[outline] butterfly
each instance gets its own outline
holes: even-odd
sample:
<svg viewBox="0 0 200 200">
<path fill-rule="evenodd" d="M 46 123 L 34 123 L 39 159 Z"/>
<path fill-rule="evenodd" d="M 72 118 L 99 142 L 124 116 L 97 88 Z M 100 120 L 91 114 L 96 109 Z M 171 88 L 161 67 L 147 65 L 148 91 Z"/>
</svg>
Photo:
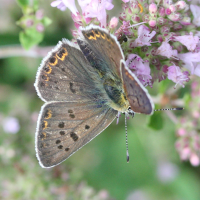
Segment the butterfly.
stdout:
<svg viewBox="0 0 200 200">
<path fill-rule="evenodd" d="M 154 109 L 154 105 L 148 92 L 133 73 L 126 65 L 122 50 L 115 36 L 111 34 L 105 29 L 92 25 L 81 29 L 81 35 L 76 44 L 64 39 L 58 43 L 56 47 L 44 58 L 37 72 L 35 86 L 38 95 L 45 103 L 42 107 L 38 118 L 35 142 L 36 154 L 41 166 L 45 168 L 52 167 L 62 162 L 90 141 L 108 127 L 116 117 L 119 112 L 132 115 L 135 113 L 152 114 Z"/>
</svg>

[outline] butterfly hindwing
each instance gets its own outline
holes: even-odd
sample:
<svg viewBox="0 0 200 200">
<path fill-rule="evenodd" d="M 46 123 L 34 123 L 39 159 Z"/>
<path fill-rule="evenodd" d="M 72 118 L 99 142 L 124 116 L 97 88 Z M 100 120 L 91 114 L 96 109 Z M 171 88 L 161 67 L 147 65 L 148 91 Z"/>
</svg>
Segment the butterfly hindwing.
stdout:
<svg viewBox="0 0 200 200">
<path fill-rule="evenodd" d="M 139 113 L 148 114 L 152 114 L 154 109 L 154 105 L 148 92 L 140 82 L 134 74 L 126 65 L 125 61 L 121 60 L 121 72 L 123 83 L 124 89 L 131 108 L 134 112 Z"/>
<path fill-rule="evenodd" d="M 105 129 L 114 119 L 116 117 L 117 111 L 114 110 L 104 105 L 100 106 L 97 105 L 93 102 L 82 103 L 56 102 L 49 102 L 44 105 L 39 116 L 36 135 L 36 150 L 38 159 L 42 167 L 52 167 L 60 163 L 66 159 L 70 156 L 80 148 L 86 144 Z"/>
</svg>

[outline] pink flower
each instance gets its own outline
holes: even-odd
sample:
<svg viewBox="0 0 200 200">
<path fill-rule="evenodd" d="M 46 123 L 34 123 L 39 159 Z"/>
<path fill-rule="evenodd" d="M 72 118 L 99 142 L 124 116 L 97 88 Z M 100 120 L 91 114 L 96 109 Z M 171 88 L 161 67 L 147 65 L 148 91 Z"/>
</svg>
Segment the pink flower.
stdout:
<svg viewBox="0 0 200 200">
<path fill-rule="evenodd" d="M 194 24 L 199 27 L 200 25 L 200 7 L 196 5 L 190 5 L 190 9 L 194 17 L 193 21 L 193 25 Z"/>
<path fill-rule="evenodd" d="M 200 52 L 196 53 L 188 52 L 189 53 L 179 54 L 178 55 L 179 59 L 180 59 L 186 64 L 183 66 L 191 71 L 191 74 L 196 74 L 194 75 L 200 76 Z"/>
<path fill-rule="evenodd" d="M 151 32 L 151 34 L 149 28 L 144 25 L 140 25 L 138 29 L 138 37 L 135 41 L 131 43 L 131 47 L 144 46 L 144 45 L 151 46 L 150 40 L 155 36 L 156 32 L 154 31 Z"/>
<path fill-rule="evenodd" d="M 79 0 L 79 3 L 82 9 L 82 12 L 86 14 L 85 15 L 86 17 L 95 18 L 95 17 L 100 21 L 101 25 L 101 27 L 106 27 L 106 20 L 107 16 L 106 14 L 106 10 L 111 10 L 114 6 L 111 2 L 113 1 L 111 0 L 87 0 L 86 3 L 82 0 L 83 1 Z"/>
<path fill-rule="evenodd" d="M 43 32 L 44 31 L 44 27 L 42 23 L 38 23 L 36 26 L 36 30 L 39 32 Z"/>
<path fill-rule="evenodd" d="M 118 24 L 118 20 L 119 21 L 117 17 L 113 17 L 110 21 L 109 26 L 111 28 L 116 28 Z"/>
<path fill-rule="evenodd" d="M 174 65 L 169 67 L 168 68 L 168 79 L 171 80 L 176 83 L 175 88 L 177 84 L 179 84 L 183 86 L 184 88 L 184 82 L 188 82 L 189 80 L 189 73 L 186 71 L 182 72 L 180 68 L 180 67 Z"/>
<path fill-rule="evenodd" d="M 155 14 L 157 11 L 157 5 L 155 3 L 151 3 L 149 6 L 149 10 L 150 14 Z"/>
<path fill-rule="evenodd" d="M 179 171 L 178 167 L 174 164 L 166 161 L 162 161 L 158 163 L 157 170 L 157 175 L 160 181 L 164 182 L 165 183 L 173 181 L 177 176 L 179 172 Z"/>
<path fill-rule="evenodd" d="M 164 56 L 168 58 L 173 57 L 171 58 L 175 58 L 177 55 L 177 50 L 173 50 L 169 43 L 168 44 L 169 40 L 166 39 L 166 40 L 162 42 L 161 46 L 157 49 L 156 54 L 159 55 Z"/>
<path fill-rule="evenodd" d="M 20 127 L 18 119 L 13 117 L 7 117 L 3 122 L 3 128 L 6 133 L 10 133 L 13 134 L 17 133 L 20 129 Z"/>
<path fill-rule="evenodd" d="M 181 43 L 186 46 L 189 51 L 193 51 L 196 47 L 196 46 L 199 41 L 199 37 L 197 36 L 193 36 L 193 34 L 194 33 L 190 32 L 190 35 L 178 36 L 174 36 L 175 40 L 180 42 Z"/>
<path fill-rule="evenodd" d="M 84 10 L 88 7 L 86 6 L 90 6 L 89 5 L 92 0 L 78 0 L 78 2 L 81 8 L 83 13 L 84 13 Z"/>
<path fill-rule="evenodd" d="M 186 3 L 185 1 L 179 1 L 175 3 L 176 9 L 179 10 L 183 10 L 183 8 L 185 12 L 186 11 L 190 8 L 189 7 Z"/>
<path fill-rule="evenodd" d="M 51 4 L 52 7 L 56 7 L 62 11 L 63 11 L 67 8 L 69 8 L 71 12 L 72 12 L 75 16 L 78 11 L 75 4 L 75 0 L 55 0 L 57 1 L 53 1 Z"/>
<path fill-rule="evenodd" d="M 184 149 L 179 149 L 181 159 L 183 160 L 187 160 L 190 156 L 191 152 L 190 148 L 186 146 L 187 147 L 182 148 Z"/>
<path fill-rule="evenodd" d="M 35 12 L 37 13 L 35 15 L 37 19 L 41 20 L 44 16 L 43 10 L 39 10 Z"/>
<path fill-rule="evenodd" d="M 190 163 L 194 166 L 198 166 L 200 164 L 200 160 L 196 153 L 192 153 L 190 156 Z"/>
<path fill-rule="evenodd" d="M 126 61 L 127 66 L 131 69 L 132 69 L 134 73 L 138 78 L 140 81 L 144 86 L 149 85 L 151 84 L 151 80 L 149 79 L 153 79 L 152 78 L 150 74 L 150 70 L 149 63 L 148 61 L 143 61 L 138 55 L 134 54 L 130 54 L 129 53 L 128 58 Z"/>
<path fill-rule="evenodd" d="M 150 19 L 149 24 L 151 27 L 155 27 L 156 25 L 156 20 L 151 20 Z"/>
<path fill-rule="evenodd" d="M 182 128 L 179 128 L 177 132 L 178 136 L 182 136 L 186 135 L 186 130 L 185 129 L 181 127 Z"/>
<path fill-rule="evenodd" d="M 79 14 L 81 13 L 76 13 L 76 14 L 75 16 L 72 12 L 71 15 L 71 16 L 74 22 L 74 24 L 77 29 L 81 26 L 86 25 L 84 24 L 89 24 L 90 23 L 92 19 L 90 18 L 86 18 L 84 14 L 82 15 Z"/>
<path fill-rule="evenodd" d="M 74 24 L 77 29 L 81 26 L 82 26 L 83 22 L 82 16 L 78 13 L 75 15 L 72 13 L 71 12 L 71 16 L 74 22 Z"/>
</svg>

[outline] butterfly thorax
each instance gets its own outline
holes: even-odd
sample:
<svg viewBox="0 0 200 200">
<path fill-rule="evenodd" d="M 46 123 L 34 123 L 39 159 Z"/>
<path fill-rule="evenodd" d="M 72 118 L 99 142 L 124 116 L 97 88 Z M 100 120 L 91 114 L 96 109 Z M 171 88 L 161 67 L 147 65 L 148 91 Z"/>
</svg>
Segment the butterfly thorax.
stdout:
<svg viewBox="0 0 200 200">
<path fill-rule="evenodd" d="M 108 100 L 107 104 L 114 109 L 121 112 L 127 112 L 127 111 L 130 106 L 128 101 L 125 95 L 122 85 L 121 81 L 116 81 L 116 79 L 112 79 L 111 77 L 105 77 L 103 85 L 105 90 L 108 96 Z"/>
</svg>

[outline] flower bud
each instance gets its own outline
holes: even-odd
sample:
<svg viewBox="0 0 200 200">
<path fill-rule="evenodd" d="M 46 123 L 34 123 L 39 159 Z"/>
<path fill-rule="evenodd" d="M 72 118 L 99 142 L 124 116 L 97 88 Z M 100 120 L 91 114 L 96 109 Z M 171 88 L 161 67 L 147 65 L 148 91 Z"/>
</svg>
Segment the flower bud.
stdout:
<svg viewBox="0 0 200 200">
<path fill-rule="evenodd" d="M 43 32 L 44 31 L 44 27 L 43 24 L 39 23 L 36 25 L 36 30 L 39 32 Z"/>
<path fill-rule="evenodd" d="M 150 14 L 155 14 L 157 11 L 157 5 L 154 3 L 153 3 L 149 5 L 149 10 Z"/>
<path fill-rule="evenodd" d="M 165 73 L 169 72 L 168 71 L 168 67 L 170 66 L 166 65 L 163 65 L 162 67 L 162 71 Z"/>
<path fill-rule="evenodd" d="M 145 22 L 149 22 L 150 18 L 151 17 L 147 14 L 146 14 L 142 16 L 142 20 Z"/>
<path fill-rule="evenodd" d="M 172 13 L 176 11 L 176 7 L 174 5 L 170 5 L 169 8 L 170 9 Z"/>
<path fill-rule="evenodd" d="M 110 21 L 109 25 L 110 26 L 108 27 L 113 29 L 117 27 L 118 23 L 118 18 L 117 17 L 113 17 Z"/>
<path fill-rule="evenodd" d="M 119 17 L 120 20 L 122 21 L 126 20 L 126 16 L 127 17 L 125 12 L 122 12 Z"/>
<path fill-rule="evenodd" d="M 162 35 L 158 35 L 157 38 L 157 39 L 161 44 L 164 40 L 164 39 Z"/>
<path fill-rule="evenodd" d="M 185 1 L 179 1 L 175 3 L 175 6 L 178 11 L 181 10 L 185 9 L 185 11 L 188 10 L 188 6 Z"/>
<path fill-rule="evenodd" d="M 37 10 L 35 15 L 38 20 L 41 20 L 43 18 L 44 14 L 43 15 L 43 10 Z"/>
<path fill-rule="evenodd" d="M 182 17 L 180 13 L 173 13 L 169 15 L 168 14 L 168 18 L 173 21 L 177 21 L 181 20 Z"/>
<path fill-rule="evenodd" d="M 26 22 L 26 27 L 30 27 L 33 26 L 34 22 L 32 19 L 28 19 Z"/>
<path fill-rule="evenodd" d="M 147 52 L 149 49 L 149 47 L 147 46 L 142 46 L 141 49 L 142 52 Z"/>
<path fill-rule="evenodd" d="M 166 18 L 160 17 L 157 19 L 158 25 L 162 25 L 167 24 L 168 20 Z"/>
<path fill-rule="evenodd" d="M 150 19 L 149 24 L 151 27 L 155 27 L 156 25 L 156 20 L 151 20 Z"/>
<path fill-rule="evenodd" d="M 129 7 L 131 10 L 131 14 L 139 13 L 140 11 L 140 7 L 139 7 L 137 2 L 133 1 L 134 2 L 131 2 Z"/>
<path fill-rule="evenodd" d="M 191 18 L 190 17 L 186 17 L 184 16 L 182 20 L 179 22 L 183 25 L 190 25 L 191 23 Z"/>
<path fill-rule="evenodd" d="M 152 47 L 150 53 L 152 56 L 155 56 L 158 48 L 156 47 Z"/>
<path fill-rule="evenodd" d="M 190 159 L 189 159 L 191 164 L 194 166 L 198 166 L 200 163 L 199 157 L 198 157 L 196 153 L 191 153 Z"/>
<path fill-rule="evenodd" d="M 164 17 L 166 15 L 165 12 L 165 8 L 164 7 L 160 7 L 158 11 L 159 16 Z"/>
<path fill-rule="evenodd" d="M 134 14 L 131 18 L 132 22 L 135 23 L 139 23 L 140 21 L 140 16 L 138 14 Z"/>
<path fill-rule="evenodd" d="M 162 26 L 160 29 L 160 32 L 163 33 L 169 33 L 170 31 L 170 27 L 166 26 Z"/>
<path fill-rule="evenodd" d="M 168 7 L 166 10 L 165 8 L 165 13 L 166 15 L 170 15 L 172 13 L 170 9 Z"/>
<path fill-rule="evenodd" d="M 175 23 L 173 26 L 173 30 L 176 31 L 178 31 L 182 29 L 184 27 L 179 23 Z"/>
<path fill-rule="evenodd" d="M 129 5 L 125 3 L 122 3 L 122 8 L 124 12 L 128 7 Z"/>
</svg>

